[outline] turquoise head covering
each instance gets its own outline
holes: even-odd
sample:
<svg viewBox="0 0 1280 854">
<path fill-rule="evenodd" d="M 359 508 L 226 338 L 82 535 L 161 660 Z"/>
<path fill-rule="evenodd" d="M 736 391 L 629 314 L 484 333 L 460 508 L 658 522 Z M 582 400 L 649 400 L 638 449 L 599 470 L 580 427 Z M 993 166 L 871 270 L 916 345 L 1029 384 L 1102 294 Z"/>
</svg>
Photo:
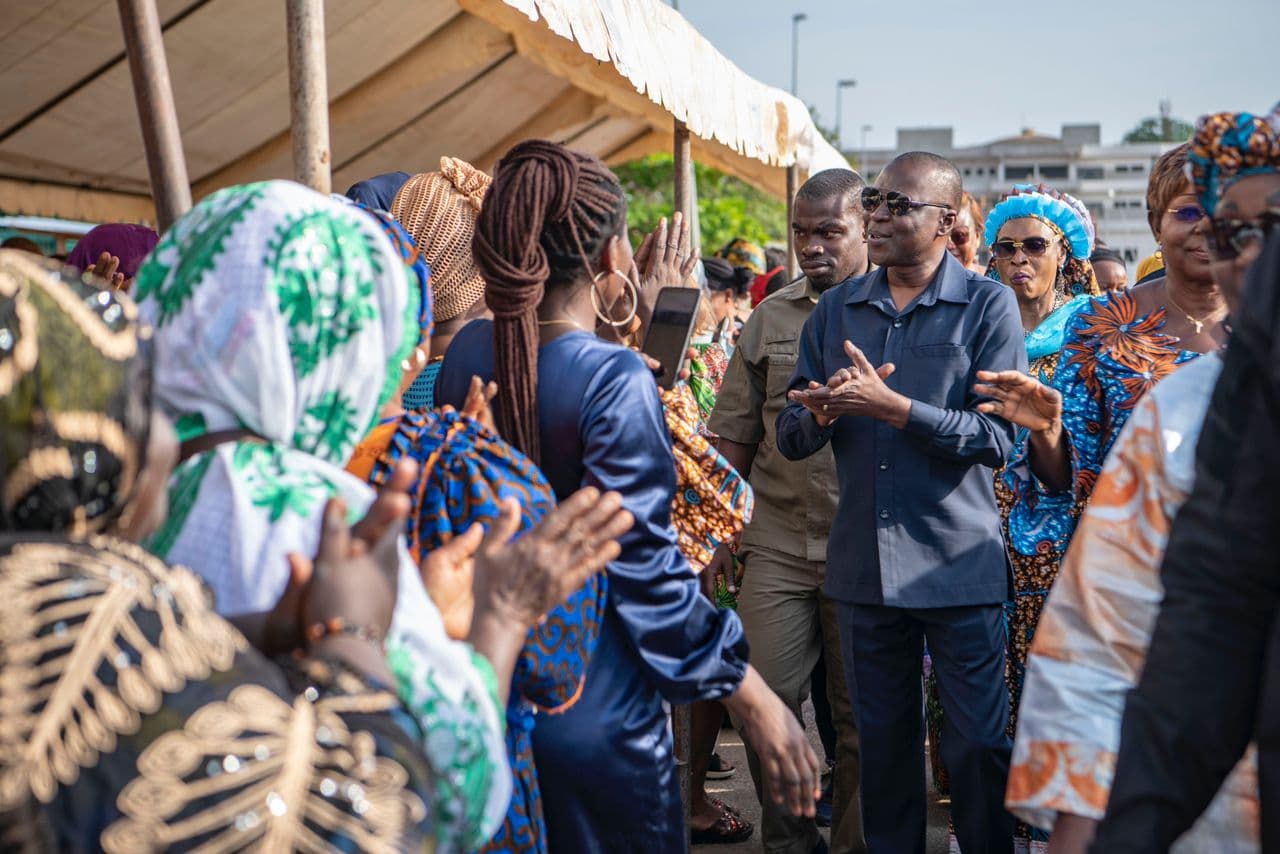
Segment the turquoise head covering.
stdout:
<svg viewBox="0 0 1280 854">
<path fill-rule="evenodd" d="M 1043 185 L 1015 184 L 1012 192 L 993 208 L 986 218 L 985 238 L 988 245 L 994 244 L 1001 227 L 1012 219 L 1031 217 L 1046 223 L 1061 233 L 1074 259 L 1088 259 L 1092 252 L 1096 235 L 1094 225 L 1085 205 L 1073 196 L 1048 188 Z"/>
</svg>

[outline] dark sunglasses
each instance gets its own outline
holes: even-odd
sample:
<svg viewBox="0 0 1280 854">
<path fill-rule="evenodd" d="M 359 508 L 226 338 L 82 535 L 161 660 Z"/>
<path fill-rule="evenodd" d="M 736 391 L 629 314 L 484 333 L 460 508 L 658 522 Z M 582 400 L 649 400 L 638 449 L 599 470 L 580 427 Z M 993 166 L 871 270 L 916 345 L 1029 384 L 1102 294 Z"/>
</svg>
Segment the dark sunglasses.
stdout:
<svg viewBox="0 0 1280 854">
<path fill-rule="evenodd" d="M 1190 224 L 1198 222 L 1200 219 L 1206 216 L 1206 212 L 1198 205 L 1187 205 L 1176 208 L 1170 208 L 1165 212 L 1173 214 L 1175 219 L 1180 222 Z"/>
<path fill-rule="evenodd" d="M 1280 226 L 1280 209 L 1269 209 L 1257 218 L 1248 220 L 1211 220 L 1210 241 L 1215 256 L 1220 260 L 1233 260 L 1241 254 L 1253 243 L 1265 241 L 1268 236 Z"/>
<path fill-rule="evenodd" d="M 892 216 L 905 216 L 912 210 L 924 207 L 935 207 L 947 210 L 953 210 L 949 205 L 911 200 L 907 195 L 892 191 L 883 194 L 878 188 L 867 187 L 861 191 L 861 201 L 863 209 L 868 213 L 872 213 L 884 203 Z"/>
<path fill-rule="evenodd" d="M 950 240 L 957 246 L 962 246 L 968 243 L 971 235 L 968 229 L 953 228 L 950 234 Z"/>
<path fill-rule="evenodd" d="M 1027 256 L 1036 257 L 1043 256 L 1056 239 L 1033 236 L 1020 241 L 1016 241 L 1009 239 L 998 240 L 991 247 L 993 255 L 998 259 L 1005 260 L 1013 258 L 1019 249 L 1023 250 Z"/>
</svg>

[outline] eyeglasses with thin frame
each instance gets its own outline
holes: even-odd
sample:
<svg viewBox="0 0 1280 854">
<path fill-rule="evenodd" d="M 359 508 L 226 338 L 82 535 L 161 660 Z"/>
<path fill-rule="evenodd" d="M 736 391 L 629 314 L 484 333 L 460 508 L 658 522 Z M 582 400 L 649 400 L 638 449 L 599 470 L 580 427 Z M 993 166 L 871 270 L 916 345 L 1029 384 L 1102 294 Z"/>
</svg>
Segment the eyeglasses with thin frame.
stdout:
<svg viewBox="0 0 1280 854">
<path fill-rule="evenodd" d="M 1257 218 L 1246 220 L 1237 219 L 1221 220 L 1216 218 L 1211 220 L 1210 245 L 1216 258 L 1224 261 L 1233 260 L 1248 249 L 1251 244 L 1265 241 L 1270 234 L 1280 228 L 1280 209 L 1273 208 L 1266 211 Z"/>
<path fill-rule="evenodd" d="M 878 188 L 866 187 L 861 191 L 861 203 L 865 212 L 872 213 L 884 203 L 892 216 L 904 216 L 913 210 L 924 207 L 934 207 L 949 210 L 954 210 L 950 205 L 912 200 L 909 196 L 893 191 L 882 193 Z"/>
<path fill-rule="evenodd" d="M 1193 203 L 1192 205 L 1186 205 L 1175 208 L 1168 208 L 1165 212 L 1173 214 L 1176 220 L 1183 223 L 1190 224 L 1195 223 L 1206 216 L 1206 213 L 1202 207 Z"/>
<path fill-rule="evenodd" d="M 1019 241 L 1006 238 L 998 240 L 991 246 L 992 252 L 995 257 L 1002 260 L 1012 259 L 1017 253 L 1019 249 L 1023 250 L 1028 257 L 1042 257 L 1056 240 L 1037 236 L 1032 236 Z"/>
</svg>

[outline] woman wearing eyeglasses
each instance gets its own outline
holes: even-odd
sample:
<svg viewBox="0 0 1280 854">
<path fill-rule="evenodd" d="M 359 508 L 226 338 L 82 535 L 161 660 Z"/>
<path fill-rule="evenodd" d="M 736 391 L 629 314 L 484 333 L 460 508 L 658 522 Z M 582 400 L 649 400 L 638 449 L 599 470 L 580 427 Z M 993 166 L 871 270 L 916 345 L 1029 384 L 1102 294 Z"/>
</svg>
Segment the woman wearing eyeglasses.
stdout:
<svg viewBox="0 0 1280 854">
<path fill-rule="evenodd" d="M 997 414 L 1026 429 L 1015 446 L 1004 482 L 1016 496 L 1008 517 L 1007 534 L 1011 547 L 1026 555 L 1064 554 L 1109 449 L 1139 399 L 1159 380 L 1200 355 L 1218 349 L 1225 341 L 1226 304 L 1213 278 L 1208 251 L 1209 224 L 1184 172 L 1189 146 L 1184 144 L 1163 155 L 1152 170 L 1147 196 L 1150 224 L 1165 258 L 1165 277 L 1092 300 L 1076 312 L 1065 328 L 1060 356 L 1052 382 L 1015 372 L 979 373 L 977 391 L 994 399 L 980 405 L 981 411 Z"/>
<path fill-rule="evenodd" d="M 1177 372 L 1138 405 L 1108 459 L 1043 616 L 1031 655 L 1007 801 L 1010 810 L 1042 827 L 1053 828 L 1055 850 L 1083 853 L 1103 812 L 1124 806 L 1122 779 L 1117 775 L 1116 798 L 1110 798 L 1126 697 L 1143 669 L 1163 594 L 1161 565 L 1172 524 L 1195 479 L 1195 448 L 1223 362 L 1214 353 Z M 1213 273 L 1236 314 L 1247 268 L 1258 256 L 1264 237 L 1280 220 L 1280 128 L 1252 114 L 1221 113 L 1201 119 L 1188 160 L 1199 200 L 1212 219 Z M 1258 851 L 1258 779 L 1252 750 L 1235 768 L 1200 822 L 1171 848 L 1176 852 L 1246 853 Z M 1125 839 L 1141 839 L 1164 851 L 1178 833 L 1162 821 L 1163 839 L 1130 825 Z M 1160 796 L 1168 802 L 1167 773 L 1158 774 Z M 1242 743 L 1252 727 L 1227 728 L 1240 732 Z M 1100 839 L 1099 850 L 1115 850 Z"/>
</svg>

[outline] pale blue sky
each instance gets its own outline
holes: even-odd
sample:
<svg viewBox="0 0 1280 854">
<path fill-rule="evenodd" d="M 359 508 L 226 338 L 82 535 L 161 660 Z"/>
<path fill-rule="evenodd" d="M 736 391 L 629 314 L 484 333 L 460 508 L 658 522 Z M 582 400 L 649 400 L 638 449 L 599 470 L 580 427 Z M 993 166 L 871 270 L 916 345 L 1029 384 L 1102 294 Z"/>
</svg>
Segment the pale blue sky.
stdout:
<svg viewBox="0 0 1280 854">
<path fill-rule="evenodd" d="M 892 147 L 897 127 L 952 125 L 957 145 L 974 144 L 1017 133 L 1024 125 L 1055 136 L 1063 123 L 1101 122 L 1103 143 L 1116 142 L 1143 117 L 1157 114 L 1159 100 L 1170 99 L 1174 115 L 1192 122 L 1199 114 L 1224 109 L 1266 112 L 1280 97 L 1280 0 L 973 0 L 679 0 L 679 11 L 746 73 L 780 88 L 790 88 L 791 15 L 803 11 L 809 18 L 800 24 L 799 94 L 817 108 L 824 124 L 834 125 L 836 79 L 855 77 L 858 87 L 844 90 L 843 141 L 847 149 L 861 145 L 860 125 L 869 124 L 868 147 Z"/>
</svg>

